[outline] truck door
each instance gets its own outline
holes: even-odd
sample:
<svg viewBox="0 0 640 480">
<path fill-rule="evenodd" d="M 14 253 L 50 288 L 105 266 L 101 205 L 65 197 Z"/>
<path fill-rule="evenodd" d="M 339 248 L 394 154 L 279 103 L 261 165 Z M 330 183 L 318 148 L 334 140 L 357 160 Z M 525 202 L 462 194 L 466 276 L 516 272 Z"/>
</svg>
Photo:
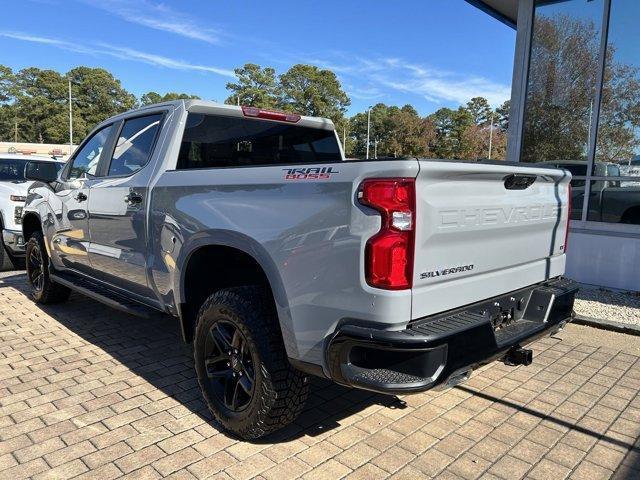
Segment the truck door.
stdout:
<svg viewBox="0 0 640 480">
<path fill-rule="evenodd" d="M 91 240 L 89 255 L 96 277 L 108 283 L 144 297 L 152 298 L 152 292 L 148 285 L 146 273 L 146 253 L 147 249 L 146 216 L 151 166 L 149 161 L 160 130 L 163 112 L 128 118 L 118 124 L 118 131 L 112 156 L 102 165 L 99 178 L 92 186 L 89 202 L 89 228 Z"/>
<path fill-rule="evenodd" d="M 48 220 L 49 226 L 46 231 L 51 233 L 50 246 L 54 263 L 59 264 L 66 268 L 86 273 L 90 271 L 91 264 L 88 255 L 90 241 L 88 226 L 88 213 L 87 209 L 90 193 L 90 188 L 104 150 L 109 150 L 113 128 L 112 124 L 101 129 L 83 142 L 65 168 L 61 177 L 61 182 L 55 187 L 55 195 L 50 196 L 50 202 L 52 214 Z"/>
</svg>

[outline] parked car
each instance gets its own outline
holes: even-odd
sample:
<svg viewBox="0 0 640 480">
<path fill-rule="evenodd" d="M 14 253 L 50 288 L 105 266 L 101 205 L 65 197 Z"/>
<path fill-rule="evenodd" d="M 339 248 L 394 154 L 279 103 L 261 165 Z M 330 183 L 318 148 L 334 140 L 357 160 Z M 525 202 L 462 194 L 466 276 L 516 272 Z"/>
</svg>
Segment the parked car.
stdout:
<svg viewBox="0 0 640 480">
<path fill-rule="evenodd" d="M 0 219 L 2 231 L 0 254 L 0 270 L 3 271 L 12 269 L 21 264 L 25 253 L 25 244 L 21 227 L 22 213 L 27 191 L 32 182 L 25 180 L 25 168 L 28 162 L 33 162 L 36 167 L 40 161 L 53 164 L 58 171 L 62 169 L 63 164 L 52 158 L 14 154 L 0 154 Z"/>
<path fill-rule="evenodd" d="M 428 160 L 345 161 L 332 121 L 267 110 L 188 100 L 151 106 L 105 120 L 81 143 L 59 176 L 54 169 L 29 171 L 30 178 L 40 181 L 30 188 L 22 226 L 27 245 L 27 270 L 33 299 L 42 305 L 66 300 L 71 288 L 122 310 L 141 315 L 159 311 L 178 318 L 184 340 L 194 344 L 195 371 L 204 397 L 215 418 L 227 429 L 244 438 L 258 438 L 292 422 L 304 406 L 310 373 L 342 384 L 383 393 L 410 393 L 463 382 L 475 367 L 499 358 L 513 364 L 530 364 L 532 353 L 521 346 L 558 330 L 571 319 L 576 284 L 564 277 L 570 175 L 563 171 L 500 162 L 486 163 Z"/>
<path fill-rule="evenodd" d="M 634 182 L 625 180 L 625 176 L 638 174 L 640 177 L 640 171 L 635 172 L 636 167 L 630 167 L 614 163 L 596 162 L 593 175 L 600 177 L 611 177 L 606 180 L 601 179 L 592 181 L 590 192 L 589 209 L 587 219 L 593 221 L 615 223 L 622 223 L 640 225 L 640 186 Z M 573 180 L 572 185 L 572 219 L 581 219 L 585 192 L 585 180 Z M 540 163 L 541 166 L 550 166 L 554 168 L 563 168 L 571 172 L 572 176 L 585 176 L 587 171 L 587 163 L 583 161 L 549 161 Z M 623 173 L 621 168 L 626 169 Z"/>
</svg>

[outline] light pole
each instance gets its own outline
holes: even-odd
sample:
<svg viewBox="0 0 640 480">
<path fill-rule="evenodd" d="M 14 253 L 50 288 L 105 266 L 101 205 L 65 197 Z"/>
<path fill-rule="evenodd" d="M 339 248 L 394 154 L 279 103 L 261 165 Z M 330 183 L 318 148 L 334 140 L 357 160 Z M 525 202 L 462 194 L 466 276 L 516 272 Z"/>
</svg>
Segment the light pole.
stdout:
<svg viewBox="0 0 640 480">
<path fill-rule="evenodd" d="M 343 151 L 345 154 L 346 156 L 346 124 L 343 124 Z"/>
<path fill-rule="evenodd" d="M 71 84 L 71 80 L 69 77 L 68 82 L 68 91 L 69 113 L 69 155 L 73 154 L 72 153 L 73 143 L 73 131 L 72 108 L 72 103 Z"/>
<path fill-rule="evenodd" d="M 371 106 L 368 107 L 367 120 L 367 129 L 366 150 L 366 159 L 369 159 L 370 138 L 370 128 Z"/>
<path fill-rule="evenodd" d="M 490 132 L 489 146 L 488 159 L 491 160 L 492 152 L 492 144 L 493 132 L 494 118 L 494 114 L 492 113 L 491 115 Z"/>
<path fill-rule="evenodd" d="M 376 137 L 374 141 L 374 159 L 376 159 L 378 158 L 377 153 L 378 138 Z"/>
</svg>

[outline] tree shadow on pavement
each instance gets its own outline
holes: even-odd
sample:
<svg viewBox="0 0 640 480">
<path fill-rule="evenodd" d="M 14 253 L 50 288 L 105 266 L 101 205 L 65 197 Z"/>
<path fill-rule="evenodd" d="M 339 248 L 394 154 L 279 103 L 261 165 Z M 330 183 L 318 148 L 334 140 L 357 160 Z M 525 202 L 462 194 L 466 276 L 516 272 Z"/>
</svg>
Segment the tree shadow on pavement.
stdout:
<svg viewBox="0 0 640 480">
<path fill-rule="evenodd" d="M 159 314 L 156 318 L 147 319 L 136 317 L 111 308 L 77 293 L 72 293 L 69 301 L 58 305 L 36 305 L 39 309 L 88 343 L 102 350 L 134 374 L 177 401 L 222 431 L 210 414 L 201 396 L 193 365 L 192 348 L 183 342 L 177 320 L 171 317 Z M 394 396 L 389 396 L 343 387 L 329 381 L 312 377 L 310 394 L 304 411 L 292 425 L 256 442 L 261 443 L 276 443 L 304 436 L 320 435 L 339 426 L 342 420 L 372 405 L 381 405 L 387 408 L 405 408 L 406 404 Z M 0 286 L 10 286 L 27 295 L 28 289 L 24 272 L 0 278 Z"/>
</svg>

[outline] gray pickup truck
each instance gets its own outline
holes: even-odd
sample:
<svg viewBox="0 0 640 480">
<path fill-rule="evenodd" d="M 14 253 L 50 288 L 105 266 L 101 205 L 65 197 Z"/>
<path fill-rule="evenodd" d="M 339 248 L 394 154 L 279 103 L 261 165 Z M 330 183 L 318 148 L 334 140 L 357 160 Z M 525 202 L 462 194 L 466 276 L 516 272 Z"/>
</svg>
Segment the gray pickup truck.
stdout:
<svg viewBox="0 0 640 480">
<path fill-rule="evenodd" d="M 614 163 L 596 162 L 593 168 L 593 175 L 601 178 L 591 183 L 587 220 L 591 221 L 640 225 L 640 185 L 634 181 L 628 181 L 626 176 L 639 176 L 639 168 L 633 165 L 626 166 Z M 581 220 L 585 191 L 585 180 L 578 180 L 574 179 L 572 183 L 572 219 Z M 584 177 L 587 173 L 587 161 L 549 161 L 538 164 L 540 166 L 565 169 L 573 174 L 572 176 Z"/>
<path fill-rule="evenodd" d="M 178 318 L 185 341 L 193 343 L 196 373 L 204 396 L 214 416 L 228 430 L 243 438 L 259 438 L 293 421 L 304 406 L 310 373 L 345 385 L 395 395 L 463 382 L 475 367 L 500 358 L 511 364 L 530 364 L 532 354 L 524 345 L 558 330 L 571 319 L 576 285 L 564 276 L 571 175 L 566 171 L 504 163 L 419 160 L 346 161 L 331 121 L 266 110 L 189 100 L 160 104 L 129 112 L 103 122 L 85 139 L 60 173 L 44 165 L 27 166 L 28 179 L 37 180 L 29 190 L 22 223 L 27 246 L 27 271 L 33 299 L 42 304 L 64 301 L 73 289 L 122 310 L 140 315 L 160 312 Z"/>
</svg>

